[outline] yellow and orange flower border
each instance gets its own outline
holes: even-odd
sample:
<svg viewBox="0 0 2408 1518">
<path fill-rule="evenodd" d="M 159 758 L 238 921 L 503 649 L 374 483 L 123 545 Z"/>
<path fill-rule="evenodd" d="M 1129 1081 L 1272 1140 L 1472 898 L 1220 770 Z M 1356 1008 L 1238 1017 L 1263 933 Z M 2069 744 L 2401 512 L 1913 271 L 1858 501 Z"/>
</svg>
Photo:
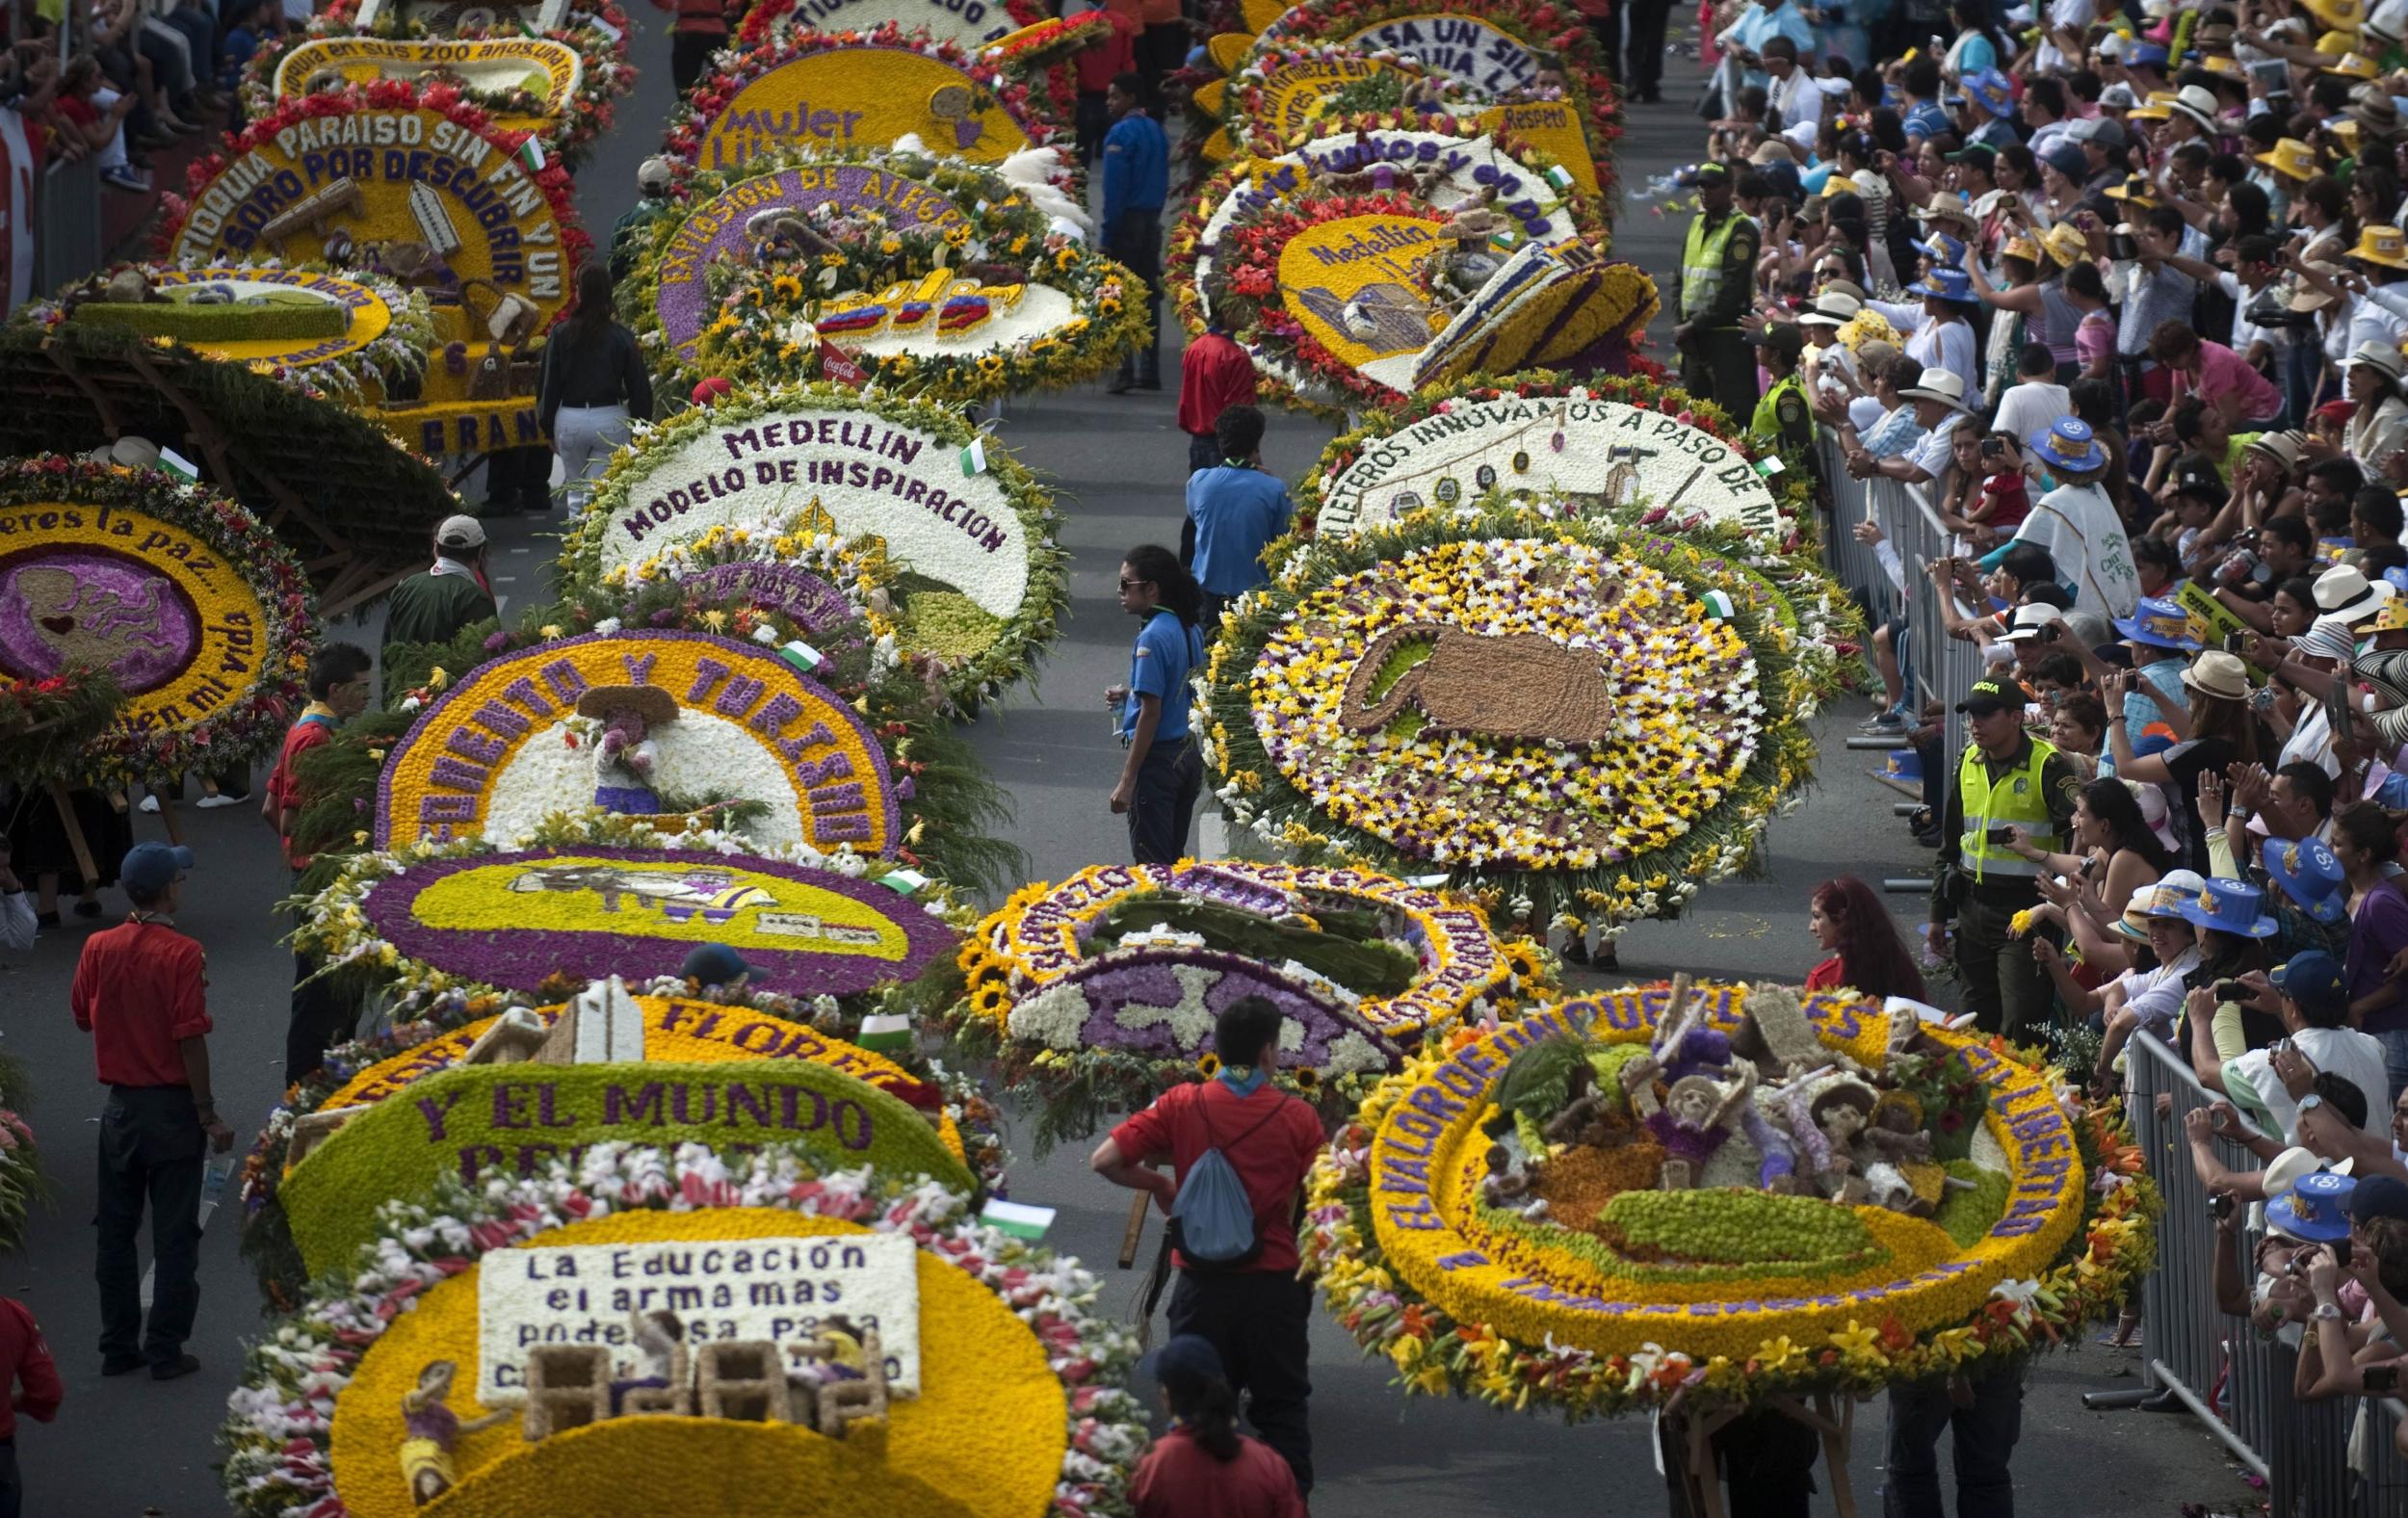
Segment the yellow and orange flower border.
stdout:
<svg viewBox="0 0 2408 1518">
<path fill-rule="evenodd" d="M 1711 1303 L 1683 1289 L 1650 1300 L 1639 1282 L 1619 1283 L 1620 1301 L 1561 1290 L 1492 1260 L 1464 1235 L 1453 1158 L 1479 1135 L 1496 1083 L 1513 1053 L 1543 1037 L 1567 1034 L 1616 1044 L 1644 1041 L 1669 998 L 1662 986 L 1610 993 L 1547 1008 L 1518 1023 L 1459 1029 L 1374 1091 L 1309 1175 L 1303 1256 L 1335 1316 L 1368 1352 L 1390 1360 L 1407 1392 L 1454 1395 L 1519 1411 L 1538 1405 L 1576 1419 L 1644 1410 L 1684 1395 L 1693 1405 L 1813 1390 L 1867 1391 L 2044 1349 L 2082 1323 L 2113 1312 L 2154 1261 L 2158 1191 L 2132 1164 L 2119 1110 L 2082 1107 L 2035 1053 L 1930 1029 L 1924 1034 L 1962 1051 L 1994 1094 L 1985 1123 L 2005 1153 L 2015 1184 L 2008 1217 L 1970 1250 L 1906 1280 L 1845 1294 L 1754 1299 L 1737 1287 Z M 1809 995 L 1807 1005 L 1823 1043 L 1872 1067 L 1883 1060 L 1890 1020 L 1879 1004 L 1844 991 Z M 1721 1023 L 1736 1024 L 1745 988 L 1705 986 Z"/>
<path fill-rule="evenodd" d="M 380 1236 L 348 1271 L 329 1273 L 306 1306 L 253 1344 L 220 1437 L 227 1455 L 222 1475 L 232 1509 L 244 1518 L 343 1511 L 331 1441 L 337 1405 L 383 1332 L 432 1289 L 474 1269 L 485 1254 L 608 1217 L 615 1238 L 641 1239 L 643 1213 L 666 1215 L 658 1234 L 687 1238 L 760 1236 L 759 1210 L 790 1211 L 798 1235 L 863 1228 L 911 1237 L 923 1252 L 972 1276 L 1011 1310 L 1012 1331 L 1033 1333 L 1060 1390 L 1060 1473 L 1041 1518 L 1095 1518 L 1127 1511 L 1134 1467 L 1147 1441 L 1142 1406 L 1125 1388 L 1139 1349 L 1131 1332 L 1095 1311 L 1100 1283 L 1073 1261 L 978 1222 L 967 1198 L 929 1182 L 905 1183 L 867 1170 L 819 1172 L 791 1150 L 769 1148 L 733 1165 L 699 1145 L 665 1150 L 601 1144 L 573 1167 L 560 1163 L 536 1177 L 471 1190 L 450 1181 L 428 1202 L 388 1202 L 380 1218 Z M 1007 1404 L 956 1436 L 972 1446 L 1002 1446 L 1028 1435 L 1027 1419 Z M 603 1511 L 611 1505 L 609 1492 L 561 1493 L 563 1510 Z M 692 1219 L 667 1227 L 667 1215 L 724 1213 L 724 1230 Z"/>
<path fill-rule="evenodd" d="M 278 745 L 287 724 L 306 701 L 306 667 L 317 634 L 314 595 L 300 562 L 250 510 L 229 498 L 158 470 L 135 470 L 87 459 L 49 455 L 0 461 L 0 510 L 41 504 L 144 518 L 146 530 L 164 526 L 189 535 L 199 548 L 216 555 L 230 583 L 222 592 L 186 582 L 195 618 L 195 665 L 202 658 L 201 629 L 222 623 L 226 613 L 241 613 L 257 632 L 248 671 L 213 670 L 212 681 L 235 686 L 220 702 L 190 720 L 168 722 L 142 717 L 147 696 L 127 696 L 119 718 L 83 749 L 84 772 L 92 779 L 149 779 L 193 770 L 214 772 L 252 762 Z M 69 528 L 63 512 L 50 512 L 54 525 L 13 535 L 8 540 L 12 553 L 35 548 L 46 539 L 62 547 L 106 546 L 115 537 L 98 526 Z"/>
<path fill-rule="evenodd" d="M 1466 894 L 1493 914 L 1509 904 L 1516 922 L 1535 913 L 1538 923 L 1590 920 L 1609 933 L 1643 917 L 1674 915 L 1708 883 L 1747 868 L 1769 819 L 1792 805 L 1812 777 L 1816 745 L 1807 724 L 1822 703 L 1848 682 L 1838 643 L 1857 626 L 1856 615 L 1835 589 L 1824 588 L 1802 609 L 1746 567 L 1747 548 L 1731 532 L 1643 525 L 1636 511 L 1569 519 L 1490 497 L 1472 508 L 1410 512 L 1391 525 L 1343 539 L 1319 539 L 1284 560 L 1270 585 L 1248 593 L 1228 610 L 1198 684 L 1203 755 L 1230 819 L 1307 863 L 1337 862 L 1410 877 L 1445 864 L 1448 887 Z M 1746 644 L 1756 670 L 1755 752 L 1712 810 L 1689 816 L 1662 846 L 1619 862 L 1531 851 L 1437 861 L 1405 851 L 1387 837 L 1331 815 L 1277 765 L 1257 721 L 1258 668 L 1303 603 L 1328 586 L 1392 562 L 1444 546 L 1516 541 L 1581 545 L 1645 566 L 1689 597 L 1719 591 L 1732 602 L 1726 626 Z"/>
</svg>

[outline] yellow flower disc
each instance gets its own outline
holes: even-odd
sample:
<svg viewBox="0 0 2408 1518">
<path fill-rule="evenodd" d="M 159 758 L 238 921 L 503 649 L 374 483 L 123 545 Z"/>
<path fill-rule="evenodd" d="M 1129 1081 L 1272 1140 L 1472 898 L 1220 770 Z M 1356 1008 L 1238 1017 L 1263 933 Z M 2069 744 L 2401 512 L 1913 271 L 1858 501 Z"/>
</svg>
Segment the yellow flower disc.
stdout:
<svg viewBox="0 0 2408 1518">
<path fill-rule="evenodd" d="M 814 1433 L 698 1420 L 614 1420 L 600 1427 L 652 1422 L 680 1431 L 673 1464 L 665 1464 L 661 1440 L 644 1433 L 588 1437 L 546 1453 L 559 1439 L 529 1447 L 515 1420 L 458 1438 L 453 1457 L 461 1481 L 440 1511 L 479 1514 L 640 1512 L 652 1515 L 793 1512 L 798 1491 L 809 1490 L 812 1510 L 923 1514 L 914 1498 L 930 1489 L 946 1504 L 935 1510 L 980 1518 L 1041 1518 L 1048 1508 L 1065 1452 L 1067 1400 L 1037 1339 L 1006 1303 L 971 1275 L 924 1251 L 918 1257 L 922 1393 L 893 1403 L 882 1473 Z M 378 1338 L 336 1400 L 330 1427 L 334 1488 L 353 1518 L 414 1518 L 398 1453 L 406 1433 L 402 1401 L 429 1361 L 450 1358 L 461 1368 L 449 1405 L 464 1422 L 485 1411 L 471 1397 L 479 1340 L 479 1270 L 475 1267 L 428 1290 Z M 549 1247 L 667 1241 L 719 1241 L 870 1233 L 861 1225 L 771 1209 L 729 1208 L 688 1213 L 641 1211 L 581 1221 L 514 1246 Z M 778 1472 L 729 1506 L 734 1472 Z M 808 1483 L 820 1475 L 861 1501 L 850 1504 Z M 841 1453 L 816 1455 L 803 1442 L 825 1444 Z"/>
</svg>

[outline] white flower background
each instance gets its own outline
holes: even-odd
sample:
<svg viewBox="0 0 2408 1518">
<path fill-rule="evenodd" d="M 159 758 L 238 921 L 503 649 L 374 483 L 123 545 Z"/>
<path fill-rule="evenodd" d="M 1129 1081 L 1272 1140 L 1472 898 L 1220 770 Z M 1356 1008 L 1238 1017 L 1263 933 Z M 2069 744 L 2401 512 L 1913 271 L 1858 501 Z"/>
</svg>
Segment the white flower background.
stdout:
<svg viewBox="0 0 2408 1518">
<path fill-rule="evenodd" d="M 652 784 L 694 797 L 717 791 L 726 798 L 768 801 L 771 811 L 739 828 L 746 837 L 763 845 L 785 846 L 803 844 L 802 810 L 793 778 L 776 754 L 738 722 L 685 707 L 676 721 L 650 728 L 647 735 L 660 748 Z M 484 832 L 506 848 L 525 842 L 549 813 L 592 805 L 596 782 L 591 722 L 580 720 L 554 724 L 532 735 L 495 776 L 487 798 Z M 564 736 L 579 729 L 577 746 L 570 746 Z"/>
</svg>

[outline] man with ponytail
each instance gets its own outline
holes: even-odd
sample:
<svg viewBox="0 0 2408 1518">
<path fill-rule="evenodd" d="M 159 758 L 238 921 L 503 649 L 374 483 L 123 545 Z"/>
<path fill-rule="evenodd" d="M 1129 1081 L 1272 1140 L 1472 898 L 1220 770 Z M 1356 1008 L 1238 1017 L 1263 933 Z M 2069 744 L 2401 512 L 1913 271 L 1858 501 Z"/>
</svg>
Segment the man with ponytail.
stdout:
<svg viewBox="0 0 2408 1518">
<path fill-rule="evenodd" d="M 1266 1443 L 1237 1431 L 1238 1399 L 1226 1376 L 1221 1357 L 1209 1339 L 1191 1334 L 1172 1337 L 1153 1358 L 1150 1368 L 1173 1425 L 1146 1453 L 1135 1476 L 1134 1496 L 1137 1518 L 1304 1518 L 1307 1511 L 1288 1463 Z"/>
</svg>

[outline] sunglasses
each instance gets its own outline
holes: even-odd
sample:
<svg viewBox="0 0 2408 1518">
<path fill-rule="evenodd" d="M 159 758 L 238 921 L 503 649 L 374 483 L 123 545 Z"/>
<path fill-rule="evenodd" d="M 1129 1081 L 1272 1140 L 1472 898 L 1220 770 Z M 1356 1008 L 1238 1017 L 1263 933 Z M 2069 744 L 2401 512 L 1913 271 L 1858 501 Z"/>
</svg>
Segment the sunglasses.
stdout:
<svg viewBox="0 0 2408 1518">
<path fill-rule="evenodd" d="M 1156 583 L 1150 581 L 1120 578 L 1117 582 L 1118 589 L 1125 591 L 1145 585 Z"/>
</svg>

